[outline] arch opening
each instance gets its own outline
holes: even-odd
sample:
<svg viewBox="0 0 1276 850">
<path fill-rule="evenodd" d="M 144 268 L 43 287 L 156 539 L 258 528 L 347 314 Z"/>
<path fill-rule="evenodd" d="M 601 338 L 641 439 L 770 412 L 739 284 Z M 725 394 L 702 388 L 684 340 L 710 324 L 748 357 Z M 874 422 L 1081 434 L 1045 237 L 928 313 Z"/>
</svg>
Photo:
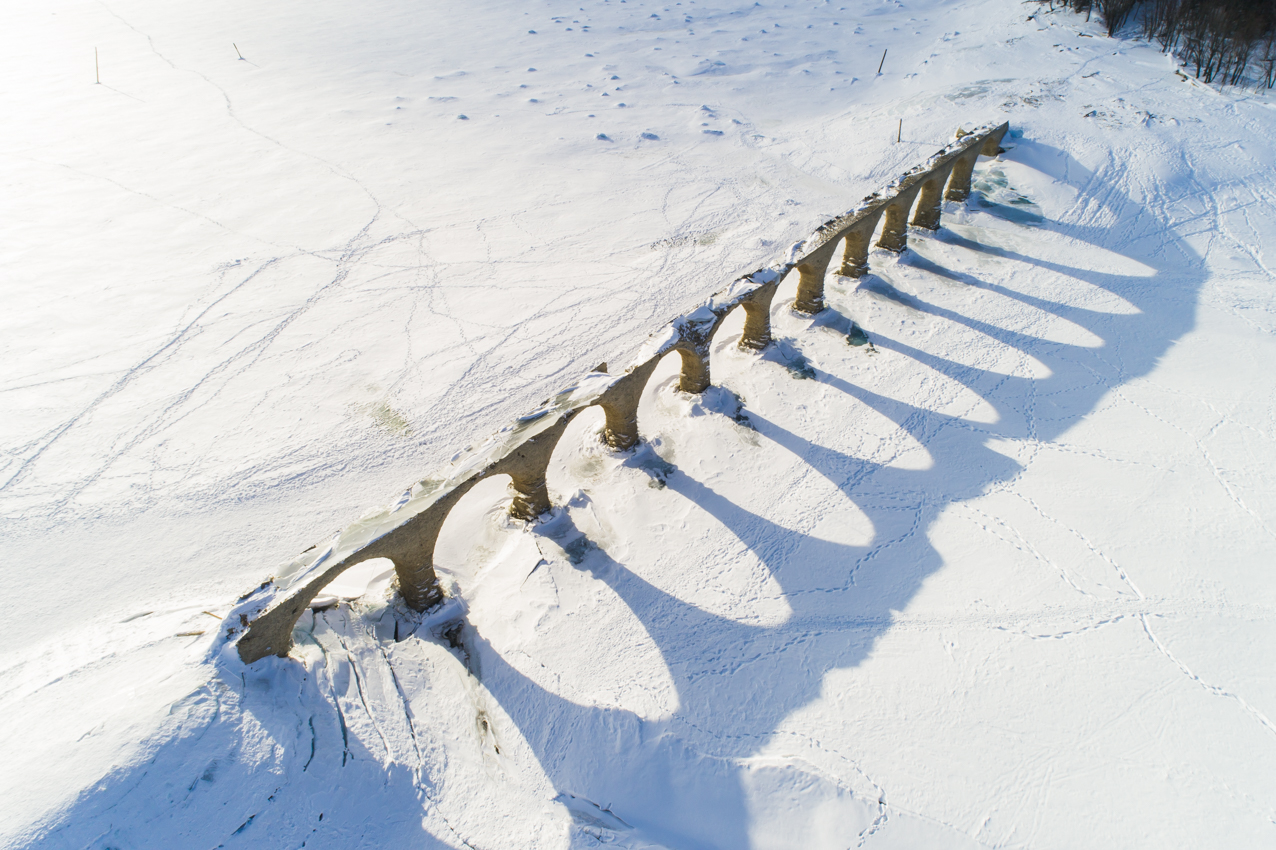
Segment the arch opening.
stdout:
<svg viewBox="0 0 1276 850">
<path fill-rule="evenodd" d="M 593 405 L 582 410 L 565 429 L 552 454 L 546 472 L 547 485 L 553 504 L 560 505 L 576 491 L 589 491 L 591 484 L 600 484 L 612 465 L 608 463 L 611 456 L 605 437 L 607 415 L 601 406 Z"/>
<path fill-rule="evenodd" d="M 680 350 L 672 349 L 656 359 L 639 399 L 637 415 L 640 428 L 645 440 L 669 430 L 665 426 L 670 420 L 681 417 L 692 400 L 680 387 L 683 359 Z"/>
<path fill-rule="evenodd" d="M 728 387 L 745 376 L 756 366 L 758 355 L 770 345 L 772 337 L 770 328 L 773 287 L 756 300 L 744 301 L 725 314 L 711 345 L 713 364 L 714 385 L 705 393 L 706 405 L 713 407 L 715 398 L 720 398 L 719 389 L 729 392 Z M 748 335 L 750 323 L 759 321 L 753 318 L 759 312 L 763 312 L 765 321 L 765 343 L 759 343 L 757 337 L 750 339 Z"/>
<path fill-rule="evenodd" d="M 791 308 L 797 296 L 797 287 L 800 280 L 800 275 L 796 269 L 790 269 L 777 283 L 773 300 L 783 305 L 787 305 Z"/>
<path fill-rule="evenodd" d="M 746 301 L 730 309 L 720 320 L 711 338 L 711 350 L 718 353 L 733 342 L 744 348 L 743 338 L 747 321 Z M 767 332 L 769 336 L 769 323 Z"/>
<path fill-rule="evenodd" d="M 433 551 L 433 567 L 442 589 L 453 595 L 473 582 L 481 572 L 521 531 L 520 524 L 510 518 L 512 479 L 508 474 L 493 474 L 476 483 L 453 505 L 440 525 Z"/>
<path fill-rule="evenodd" d="M 343 601 L 351 601 L 370 594 L 376 595 L 388 590 L 394 580 L 396 573 L 396 564 L 388 557 L 373 557 L 352 564 L 324 587 L 319 592 L 311 601 L 309 607 L 313 609 L 320 609 L 329 607 Z"/>
</svg>

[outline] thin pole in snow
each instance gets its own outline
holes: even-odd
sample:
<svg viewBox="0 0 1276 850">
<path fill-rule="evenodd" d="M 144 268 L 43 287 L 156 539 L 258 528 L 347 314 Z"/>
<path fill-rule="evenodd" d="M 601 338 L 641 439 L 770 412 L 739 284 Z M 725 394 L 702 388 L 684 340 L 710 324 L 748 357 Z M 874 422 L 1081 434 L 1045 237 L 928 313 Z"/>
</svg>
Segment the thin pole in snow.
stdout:
<svg viewBox="0 0 1276 850">
<path fill-rule="evenodd" d="M 239 60 L 246 61 L 238 49 L 236 44 L 232 43 L 232 45 L 235 49 L 237 53 Z"/>
<path fill-rule="evenodd" d="M 95 47 L 95 84 L 100 84 L 100 68 L 98 54 L 98 48 Z"/>
<path fill-rule="evenodd" d="M 903 118 L 899 119 L 899 124 L 897 132 L 897 143 L 900 143 L 902 139 L 902 119 Z"/>
<path fill-rule="evenodd" d="M 884 49 L 883 55 L 880 63 L 879 64 L 879 68 L 876 75 L 880 75 L 882 70 L 888 49 Z"/>
</svg>

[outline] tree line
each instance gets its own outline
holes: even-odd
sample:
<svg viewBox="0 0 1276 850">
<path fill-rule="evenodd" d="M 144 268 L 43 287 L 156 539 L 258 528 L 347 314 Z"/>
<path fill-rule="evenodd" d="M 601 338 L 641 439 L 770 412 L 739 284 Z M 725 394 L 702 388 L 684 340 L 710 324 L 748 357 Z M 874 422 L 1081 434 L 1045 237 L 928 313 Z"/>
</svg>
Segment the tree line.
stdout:
<svg viewBox="0 0 1276 850">
<path fill-rule="evenodd" d="M 1204 82 L 1238 85 L 1252 79 L 1255 85 L 1269 89 L 1276 87 L 1276 0 L 1039 0 L 1054 9 L 1056 5 L 1090 16 L 1097 13 L 1106 27 L 1109 36 L 1113 36 L 1139 12 L 1138 21 L 1143 36 L 1160 44 L 1164 52 L 1173 53 Z"/>
</svg>

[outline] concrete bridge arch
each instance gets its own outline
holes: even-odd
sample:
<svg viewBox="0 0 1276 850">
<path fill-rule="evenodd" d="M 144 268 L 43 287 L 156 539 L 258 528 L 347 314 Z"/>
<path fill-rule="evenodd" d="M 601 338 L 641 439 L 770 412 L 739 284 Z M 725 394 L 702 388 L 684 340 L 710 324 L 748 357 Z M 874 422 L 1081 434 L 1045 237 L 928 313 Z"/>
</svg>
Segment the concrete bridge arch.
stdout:
<svg viewBox="0 0 1276 850">
<path fill-rule="evenodd" d="M 739 348 L 759 352 L 771 342 L 771 306 L 781 281 L 795 269 L 799 275 L 793 309 L 811 315 L 824 309 L 824 278 L 839 246 L 842 250 L 839 272 L 855 278 L 867 273 L 871 238 L 880 231 L 877 246 L 896 252 L 906 249 L 910 211 L 913 227 L 938 229 L 944 200 L 964 200 L 969 194 L 974 165 L 980 155 L 997 155 L 1008 123 L 959 134 L 952 144 L 843 215 L 824 223 L 807 239 L 793 247 L 787 260 L 738 279 L 693 311 L 677 318 L 644 345 L 632 366 L 618 376 L 596 371 L 491 437 L 477 452 L 459 458 L 438 477 L 418 482 L 391 505 L 347 526 L 327 544 L 310 548 L 287 565 L 281 578 L 273 578 L 241 599 L 227 637 L 238 637 L 238 654 L 247 663 L 269 655 L 286 656 L 291 648 L 293 627 L 323 588 L 348 568 L 378 557 L 393 562 L 402 600 L 417 612 L 426 610 L 444 598 L 434 568 L 434 553 L 443 524 L 456 505 L 481 481 L 505 474 L 510 480 L 510 515 L 531 521 L 552 508 L 546 478 L 553 453 L 570 423 L 581 411 L 597 405 L 604 413 L 603 440 L 614 450 L 629 450 L 639 443 L 638 403 L 659 361 L 676 351 L 680 357 L 679 390 L 700 394 L 711 384 L 711 345 L 727 316 L 738 308 L 746 312 Z"/>
</svg>

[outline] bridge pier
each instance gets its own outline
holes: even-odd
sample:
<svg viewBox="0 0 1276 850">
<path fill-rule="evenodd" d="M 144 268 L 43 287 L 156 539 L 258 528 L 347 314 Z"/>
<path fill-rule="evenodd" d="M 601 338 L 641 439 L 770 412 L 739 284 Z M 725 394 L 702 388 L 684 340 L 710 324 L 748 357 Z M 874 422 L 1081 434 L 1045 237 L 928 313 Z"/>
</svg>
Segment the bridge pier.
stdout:
<svg viewBox="0 0 1276 850">
<path fill-rule="evenodd" d="M 742 349 L 754 351 L 762 351 L 772 342 L 770 312 L 773 299 L 778 287 L 778 281 L 760 287 L 739 305 L 745 312 L 745 322 L 743 331 L 738 345 Z"/>
<path fill-rule="evenodd" d="M 878 247 L 897 253 L 902 253 L 907 247 L 908 214 L 920 189 L 920 185 L 915 185 L 901 191 L 885 205 L 882 232 L 877 243 Z"/>
<path fill-rule="evenodd" d="M 546 482 L 547 469 L 554 450 L 566 427 L 579 411 L 578 409 L 561 414 L 557 423 L 523 443 L 490 468 L 489 474 L 506 474 L 510 476 L 513 499 L 509 511 L 510 516 L 527 521 L 534 520 L 551 508 Z"/>
<path fill-rule="evenodd" d="M 952 169 L 951 165 L 949 168 L 932 172 L 922 184 L 912 222 L 913 226 L 933 231 L 939 229 L 942 211 L 943 191 Z"/>
<path fill-rule="evenodd" d="M 636 445 L 640 439 L 637 418 L 638 405 L 643 391 L 660 358 L 654 357 L 630 370 L 602 395 L 596 403 L 603 409 L 606 419 L 603 438 L 607 445 L 614 450 L 626 450 Z"/>
<path fill-rule="evenodd" d="M 810 315 L 821 312 L 825 308 L 824 293 L 824 282 L 837 240 L 831 240 L 810 254 L 796 266 L 799 276 L 798 290 L 793 306 L 796 311 Z"/>
<path fill-rule="evenodd" d="M 884 205 L 878 207 L 874 213 L 865 217 L 846 233 L 844 240 L 844 253 L 839 271 L 839 275 L 855 278 L 863 277 L 869 270 L 868 258 L 873 234 L 884 210 Z"/>
</svg>

